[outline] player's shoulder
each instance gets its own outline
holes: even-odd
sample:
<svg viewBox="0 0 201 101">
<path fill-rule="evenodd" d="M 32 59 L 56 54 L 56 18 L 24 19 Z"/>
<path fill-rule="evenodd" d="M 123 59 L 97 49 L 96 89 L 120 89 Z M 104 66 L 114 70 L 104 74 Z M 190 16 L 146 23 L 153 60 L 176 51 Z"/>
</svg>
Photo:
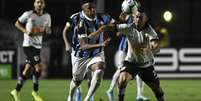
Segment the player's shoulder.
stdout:
<svg viewBox="0 0 201 101">
<path fill-rule="evenodd" d="M 33 10 L 28 10 L 23 13 L 24 14 L 29 15 L 33 13 Z"/>
<path fill-rule="evenodd" d="M 80 17 L 80 12 L 79 12 L 72 14 L 70 17 L 70 19 L 73 19 L 78 17 L 79 15 Z"/>
<path fill-rule="evenodd" d="M 50 13 L 46 12 L 44 12 L 44 15 L 50 16 Z"/>
</svg>

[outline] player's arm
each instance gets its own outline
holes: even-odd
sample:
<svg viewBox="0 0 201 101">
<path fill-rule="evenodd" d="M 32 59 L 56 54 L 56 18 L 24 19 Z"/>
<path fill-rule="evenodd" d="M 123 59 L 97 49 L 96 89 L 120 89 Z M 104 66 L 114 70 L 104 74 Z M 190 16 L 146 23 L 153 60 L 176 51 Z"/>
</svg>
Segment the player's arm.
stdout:
<svg viewBox="0 0 201 101">
<path fill-rule="evenodd" d="M 92 37 L 100 35 L 102 32 L 109 31 L 115 31 L 116 30 L 115 25 L 117 24 L 109 24 L 105 25 L 102 25 L 97 31 L 90 33 L 90 36 L 89 34 L 88 38 L 92 38 Z"/>
<path fill-rule="evenodd" d="M 154 39 L 150 41 L 151 51 L 154 53 L 158 53 L 160 50 L 160 43 L 159 39 Z"/>
<path fill-rule="evenodd" d="M 67 22 L 63 30 L 63 38 L 65 46 L 65 50 L 67 51 L 71 51 L 71 47 L 66 34 L 70 32 L 71 30 L 71 26 L 69 22 Z"/>
<path fill-rule="evenodd" d="M 50 34 L 52 33 L 51 26 L 51 18 L 49 14 L 47 20 L 48 20 L 46 24 L 45 22 L 45 33 Z"/>
<path fill-rule="evenodd" d="M 150 50 L 153 52 L 151 53 L 155 53 L 154 54 L 159 52 L 160 50 L 160 42 L 156 32 L 155 31 L 152 27 L 150 24 L 147 30 L 147 34 L 145 34 L 146 36 L 146 38 L 147 36 L 150 42 Z"/>
<path fill-rule="evenodd" d="M 109 43 L 110 39 L 107 40 L 102 43 L 96 44 L 89 44 L 88 42 L 89 38 L 87 34 L 87 29 L 86 25 L 85 25 L 83 20 L 82 19 L 79 23 L 78 32 L 78 36 L 80 44 L 80 49 L 85 50 L 94 49 L 102 47 L 104 47 Z"/>
<path fill-rule="evenodd" d="M 116 33 L 118 37 L 119 36 L 122 34 L 126 34 L 130 31 L 133 24 L 131 23 L 132 24 L 128 24 L 124 23 L 126 24 L 113 24 L 103 25 L 95 32 L 92 33 L 87 37 L 90 38 L 94 36 L 97 36 L 101 33 L 105 31 L 117 31 L 121 33 Z"/>
<path fill-rule="evenodd" d="M 98 48 L 104 47 L 108 45 L 111 39 L 109 38 L 102 43 L 96 44 L 91 44 L 87 43 L 88 39 L 87 37 L 82 37 L 84 38 L 79 38 L 80 42 L 80 47 L 81 45 L 80 49 L 85 50 L 92 50 Z"/>
<path fill-rule="evenodd" d="M 28 32 L 25 27 L 24 27 L 22 23 L 19 23 L 21 22 L 17 20 L 15 23 L 15 27 L 22 32 L 28 35 L 31 35 L 31 32 Z"/>
</svg>

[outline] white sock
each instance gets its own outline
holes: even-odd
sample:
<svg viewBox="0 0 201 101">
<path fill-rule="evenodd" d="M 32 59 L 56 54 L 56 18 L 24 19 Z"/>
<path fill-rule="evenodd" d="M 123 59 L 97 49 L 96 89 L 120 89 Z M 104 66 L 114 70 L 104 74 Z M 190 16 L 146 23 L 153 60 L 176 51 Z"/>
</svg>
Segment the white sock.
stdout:
<svg viewBox="0 0 201 101">
<path fill-rule="evenodd" d="M 117 69 L 114 75 L 113 76 L 110 86 L 111 87 L 107 90 L 110 92 L 112 92 L 113 91 L 115 86 L 116 86 L 120 73 L 120 69 Z"/>
<path fill-rule="evenodd" d="M 75 81 L 71 80 L 69 93 L 68 100 L 66 101 L 73 101 L 73 99 L 74 93 L 77 87 L 79 87 L 73 82 Z"/>
<path fill-rule="evenodd" d="M 93 74 L 90 87 L 88 91 L 87 95 L 84 100 L 85 101 L 89 101 L 92 96 L 99 86 L 101 82 L 103 75 L 103 70 L 99 69 L 97 70 L 95 70 L 95 72 Z"/>
<path fill-rule="evenodd" d="M 137 88 L 137 97 L 142 96 L 143 96 L 144 87 L 144 83 L 141 78 L 137 75 L 136 74 L 136 78 Z"/>
</svg>

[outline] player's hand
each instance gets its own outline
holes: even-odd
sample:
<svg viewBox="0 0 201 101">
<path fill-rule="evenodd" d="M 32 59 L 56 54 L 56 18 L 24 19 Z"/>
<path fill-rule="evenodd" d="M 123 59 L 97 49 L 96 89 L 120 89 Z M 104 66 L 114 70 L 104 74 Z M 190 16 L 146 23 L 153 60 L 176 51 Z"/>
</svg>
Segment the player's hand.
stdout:
<svg viewBox="0 0 201 101">
<path fill-rule="evenodd" d="M 33 36 L 35 34 L 31 33 L 33 32 L 25 31 L 25 35 L 26 34 L 29 36 Z"/>
<path fill-rule="evenodd" d="M 125 20 L 126 22 L 126 18 L 127 14 L 125 12 L 121 12 L 120 16 L 119 14 L 119 19 L 124 22 Z"/>
<path fill-rule="evenodd" d="M 108 39 L 103 42 L 103 47 L 108 46 L 108 45 L 111 40 L 111 38 L 106 38 Z"/>
<path fill-rule="evenodd" d="M 72 52 L 72 48 L 70 46 L 66 45 L 65 44 L 65 48 L 66 52 L 70 52 L 71 53 Z"/>
<path fill-rule="evenodd" d="M 144 53 L 148 53 L 152 51 L 150 48 L 141 48 L 141 49 Z"/>
<path fill-rule="evenodd" d="M 51 32 L 51 28 L 47 27 L 47 29 L 46 27 L 44 31 L 46 32 L 44 33 L 51 34 L 52 30 Z"/>
</svg>

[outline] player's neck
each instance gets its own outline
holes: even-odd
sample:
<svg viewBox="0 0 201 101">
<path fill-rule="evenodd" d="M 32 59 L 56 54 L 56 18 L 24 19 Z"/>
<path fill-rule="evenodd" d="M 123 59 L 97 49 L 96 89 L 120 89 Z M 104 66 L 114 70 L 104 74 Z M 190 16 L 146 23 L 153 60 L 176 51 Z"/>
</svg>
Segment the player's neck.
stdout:
<svg viewBox="0 0 201 101">
<path fill-rule="evenodd" d="M 42 15 L 44 11 L 42 10 L 40 10 L 34 9 L 34 11 L 37 15 L 41 16 Z"/>
</svg>

